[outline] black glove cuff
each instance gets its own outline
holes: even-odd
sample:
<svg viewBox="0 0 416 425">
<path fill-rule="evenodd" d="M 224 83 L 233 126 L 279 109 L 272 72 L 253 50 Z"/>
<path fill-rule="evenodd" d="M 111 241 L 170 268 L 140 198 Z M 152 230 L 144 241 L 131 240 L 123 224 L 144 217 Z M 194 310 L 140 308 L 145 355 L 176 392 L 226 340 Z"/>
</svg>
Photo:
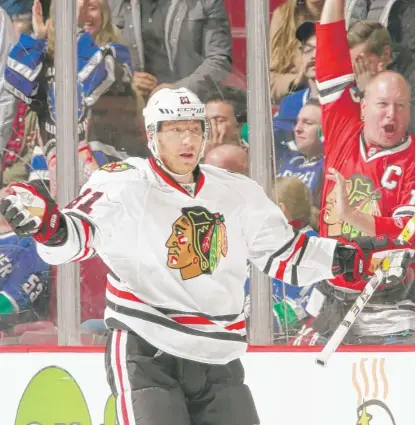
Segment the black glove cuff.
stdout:
<svg viewBox="0 0 416 425">
<path fill-rule="evenodd" d="M 338 242 L 334 254 L 332 269 L 332 272 L 335 276 L 343 274 L 346 275 L 347 280 L 351 280 L 351 276 L 349 276 L 354 274 L 354 259 L 356 251 L 354 247 L 342 244 L 343 243 Z"/>
<path fill-rule="evenodd" d="M 53 246 L 55 247 L 64 245 L 67 240 L 68 236 L 68 230 L 66 221 L 63 215 L 61 213 L 59 227 L 57 231 L 49 240 L 44 243 L 44 245 L 49 246 Z"/>
<path fill-rule="evenodd" d="M 340 244 L 338 244 L 336 249 L 334 252 L 333 262 L 332 267 L 332 273 L 336 276 L 344 273 L 344 266 L 342 262 L 340 260 L 340 253 L 339 255 Z"/>
</svg>

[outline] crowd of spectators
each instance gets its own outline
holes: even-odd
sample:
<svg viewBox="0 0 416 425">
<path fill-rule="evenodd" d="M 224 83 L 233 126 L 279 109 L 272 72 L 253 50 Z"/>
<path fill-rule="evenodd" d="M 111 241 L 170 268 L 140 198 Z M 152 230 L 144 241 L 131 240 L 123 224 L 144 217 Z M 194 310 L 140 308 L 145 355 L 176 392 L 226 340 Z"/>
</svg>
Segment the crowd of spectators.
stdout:
<svg viewBox="0 0 416 425">
<path fill-rule="evenodd" d="M 368 234 L 386 234 L 393 239 L 407 217 L 414 214 L 414 115 L 414 80 L 410 76 L 408 60 L 412 53 L 402 40 L 408 28 L 397 23 L 394 13 L 404 15 L 403 6 L 390 11 L 391 19 L 386 22 L 366 19 L 355 22 L 350 15 L 344 16 L 350 5 L 342 0 L 288 0 L 272 10 L 270 26 L 270 98 L 277 111 L 273 117 L 274 176 L 272 196 L 294 229 L 313 237 L 328 236 L 344 240 Z M 77 4 L 78 38 L 78 67 L 77 71 L 79 184 L 83 184 L 93 172 L 104 164 L 134 156 L 148 157 L 149 153 L 143 123 L 143 109 L 151 95 L 162 88 L 187 88 L 195 92 L 205 104 L 212 129 L 203 162 L 249 176 L 249 141 L 255 143 L 255 134 L 249 134 L 246 90 L 230 85 L 234 57 L 232 16 L 227 10 L 223 0 L 78 0 Z M 55 43 L 55 0 L 2 0 L 0 4 L 0 181 L 3 194 L 11 181 L 42 180 L 55 197 L 60 184 L 56 178 L 56 132 L 54 47 Z M 55 271 L 39 259 L 32 239 L 18 237 L 0 220 L 0 344 L 19 343 L 57 343 Z M 303 287 L 273 279 L 272 286 L 275 343 L 280 344 L 311 345 L 325 342 L 366 282 L 357 282 L 353 286 L 337 281 Z M 381 288 L 352 331 L 348 343 L 388 344 L 414 342 L 414 274 L 411 269 L 405 280 L 396 288 Z M 81 318 L 84 343 L 101 343 L 106 331 L 102 319 L 107 268 L 98 257 L 81 264 Z M 249 282 L 246 278 L 246 312 L 250 311 Z M 338 34 L 330 45 L 327 35 L 334 27 Z M 407 79 L 387 70 L 402 72 Z M 394 217 L 397 227 L 388 221 Z"/>
</svg>

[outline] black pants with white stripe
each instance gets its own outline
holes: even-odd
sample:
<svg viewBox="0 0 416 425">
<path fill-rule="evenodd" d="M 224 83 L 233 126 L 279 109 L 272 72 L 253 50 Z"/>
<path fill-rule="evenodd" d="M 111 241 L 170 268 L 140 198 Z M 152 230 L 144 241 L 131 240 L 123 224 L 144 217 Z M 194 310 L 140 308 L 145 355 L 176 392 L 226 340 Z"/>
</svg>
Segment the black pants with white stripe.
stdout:
<svg viewBox="0 0 416 425">
<path fill-rule="evenodd" d="M 121 330 L 112 330 L 109 335 L 105 359 L 108 382 L 116 399 L 118 425 L 253 425 L 260 424 L 250 390 L 244 383 L 244 371 L 240 360 L 233 361 L 226 365 L 216 365 L 204 364 L 183 359 L 161 352 L 134 333 Z"/>
</svg>

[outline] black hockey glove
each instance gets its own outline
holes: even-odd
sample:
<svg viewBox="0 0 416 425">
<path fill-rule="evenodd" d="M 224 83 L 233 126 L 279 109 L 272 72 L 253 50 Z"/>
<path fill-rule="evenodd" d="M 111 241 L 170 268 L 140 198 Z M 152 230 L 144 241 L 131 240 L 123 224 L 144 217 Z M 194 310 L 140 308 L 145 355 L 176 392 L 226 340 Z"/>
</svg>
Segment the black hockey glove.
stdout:
<svg viewBox="0 0 416 425">
<path fill-rule="evenodd" d="M 57 205 L 50 195 L 47 187 L 42 181 L 38 180 L 29 184 L 19 183 L 13 183 L 8 188 L 10 195 L 0 200 L 0 212 L 6 219 L 16 234 L 20 236 L 31 236 L 40 243 L 50 245 L 57 245 L 61 243 L 66 239 L 67 233 L 66 225 L 63 219 Z"/>
<path fill-rule="evenodd" d="M 414 255 L 408 243 L 397 240 L 393 240 L 385 236 L 379 236 L 375 237 L 358 237 L 348 244 L 338 243 L 334 255 L 334 260 L 332 270 L 334 275 L 338 275 L 343 274 L 346 280 L 351 282 L 360 281 L 366 275 L 372 275 L 382 259 L 388 256 L 389 254 L 394 253 L 397 258 L 394 267 L 396 271 L 392 273 L 392 277 L 388 278 L 389 271 L 386 271 L 386 279 L 397 280 L 402 273 L 398 270 L 406 269 L 412 261 Z M 395 272 L 397 276 L 397 279 L 392 278 Z"/>
</svg>

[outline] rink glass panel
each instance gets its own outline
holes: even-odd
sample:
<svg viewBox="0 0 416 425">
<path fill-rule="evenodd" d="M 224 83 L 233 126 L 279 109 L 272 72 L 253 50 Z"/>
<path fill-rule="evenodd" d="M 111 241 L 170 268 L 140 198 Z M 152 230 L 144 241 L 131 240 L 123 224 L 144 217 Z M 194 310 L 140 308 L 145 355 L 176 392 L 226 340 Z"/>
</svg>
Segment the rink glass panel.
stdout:
<svg viewBox="0 0 416 425">
<path fill-rule="evenodd" d="M 124 151 L 134 155 L 145 156 L 147 152 L 142 113 L 145 100 L 139 96 L 112 90 L 96 101 L 87 114 L 87 119 L 80 124 L 85 127 L 85 134 L 81 135 L 78 148 L 78 184 L 79 188 L 86 181 L 91 173 L 101 165 L 88 148 L 87 140 L 92 151 L 105 149 L 102 144 L 115 148 L 122 157 Z M 0 322 L 0 345 L 58 345 L 58 319 L 56 267 L 42 271 L 42 277 L 46 279 L 38 299 L 38 305 L 32 309 L 28 303 L 18 314 L 2 316 Z M 78 340 L 81 345 L 100 345 L 105 343 L 106 337 L 103 321 L 107 267 L 96 257 L 80 263 L 80 277 L 79 294 L 73 293 L 74 299 L 79 299 L 79 310 L 64 312 L 69 315 L 75 315 L 80 318 L 80 332 Z M 277 345 L 292 345 L 302 329 L 308 328 L 311 318 L 304 308 L 313 288 L 306 288 L 294 296 L 290 289 L 274 283 L 272 293 L 273 343 Z M 394 320 L 389 320 L 389 314 L 385 312 L 385 305 L 390 303 L 394 309 L 398 299 L 403 311 L 402 322 L 408 320 L 411 313 L 411 303 L 414 298 L 414 287 L 410 283 L 406 288 L 402 288 L 402 293 L 392 301 L 390 292 L 376 299 L 372 308 L 375 315 L 379 310 L 379 319 L 374 322 L 374 330 L 379 336 L 372 337 L 359 335 L 359 329 L 352 331 L 348 343 L 369 345 L 376 344 L 405 344 L 414 343 L 414 331 L 406 331 L 400 330 L 389 332 L 385 329 L 394 325 Z M 231 27 L 232 37 L 232 53 L 233 61 L 232 70 L 223 84 L 245 90 L 247 86 L 246 81 L 246 62 L 250 53 L 246 52 L 246 29 L 245 4 L 244 0 L 224 0 Z M 49 151 L 46 159 L 50 172 L 50 187 L 54 197 L 65 182 L 57 180 L 55 176 L 56 158 Z M 16 257 L 14 266 L 21 269 L 28 266 L 28 262 L 18 265 L 20 256 L 15 253 L 22 250 L 21 245 L 12 243 L 8 248 L 3 244 L 5 258 Z M 17 291 L 35 293 L 40 287 L 33 278 L 16 283 Z M 340 321 L 338 304 L 334 304 L 328 311 L 328 321 L 333 316 L 336 323 Z M 325 343 L 325 337 L 317 341 L 307 337 L 310 332 L 306 332 L 305 338 L 300 339 L 300 345 L 307 345 L 312 342 Z M 37 135 L 36 141 L 43 149 L 47 141 Z M 279 2 L 270 0 L 270 15 Z M 245 310 L 250 313 L 250 300 L 247 295 Z M 253 333 L 257 330 L 250 327 L 250 320 L 248 319 L 248 333 Z M 246 138 L 246 128 L 241 129 L 241 139 Z M 194 61 L 195 52 L 188 51 L 190 60 Z M 244 288 L 248 296 L 248 281 Z M 277 106 L 273 105 L 273 115 L 277 110 Z M 33 262 L 36 255 L 35 250 L 31 257 Z M 5 263 L 0 266 L 5 267 L 9 262 L 5 259 Z M 331 308 L 337 309 L 331 315 Z M 246 118 L 250 125 L 250 115 Z M 24 160 L 30 163 L 30 157 Z M 33 274 L 29 270 L 28 278 Z M 71 288 L 67 292 L 71 296 Z M 213 83 L 211 90 L 216 87 Z M 78 290 L 74 285 L 73 291 Z"/>
</svg>

